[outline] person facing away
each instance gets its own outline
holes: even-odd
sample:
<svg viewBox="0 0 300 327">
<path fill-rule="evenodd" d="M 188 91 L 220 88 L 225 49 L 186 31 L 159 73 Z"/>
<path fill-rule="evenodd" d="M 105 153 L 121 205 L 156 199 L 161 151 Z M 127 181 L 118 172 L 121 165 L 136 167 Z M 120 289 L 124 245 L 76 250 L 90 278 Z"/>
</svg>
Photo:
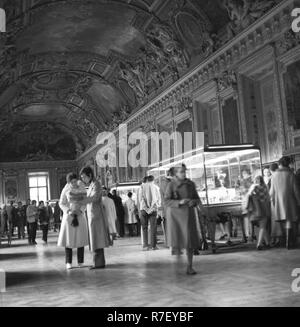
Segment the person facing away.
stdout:
<svg viewBox="0 0 300 327">
<path fill-rule="evenodd" d="M 284 157 L 279 160 L 279 168 L 272 178 L 270 193 L 271 199 L 274 206 L 274 213 L 278 221 L 282 224 L 282 228 L 285 230 L 286 240 L 286 245 L 287 249 L 290 249 L 296 245 L 297 232 L 296 229 L 298 218 L 298 205 L 300 205 L 300 192 L 297 186 L 296 178 L 294 174 L 290 168 L 291 161 L 289 157 Z"/>
<path fill-rule="evenodd" d="M 106 267 L 106 263 L 105 258 L 104 249 L 111 245 L 109 232 L 109 228 L 107 220 L 105 217 L 102 202 L 102 192 L 100 183 L 96 179 L 94 175 L 93 169 L 90 167 L 86 167 L 82 169 L 80 174 L 81 180 L 88 186 L 87 197 L 82 203 L 86 205 L 87 208 L 86 213 L 87 213 L 90 247 L 91 252 L 93 252 L 93 266 L 89 269 L 102 269 Z"/>
<path fill-rule="evenodd" d="M 126 201 L 124 206 L 125 210 L 125 223 L 128 227 L 129 232 L 129 236 L 132 237 L 134 236 L 134 231 L 135 229 L 137 233 L 136 226 L 137 228 L 137 213 L 138 215 L 137 207 L 133 199 L 132 200 L 133 194 L 132 192 L 129 192 L 127 196 L 128 196 L 128 199 Z"/>
<path fill-rule="evenodd" d="M 82 203 L 87 195 L 85 187 L 81 181 L 79 181 L 78 176 L 74 173 L 69 173 L 66 177 L 67 183 L 62 191 L 59 202 L 59 206 L 63 212 L 63 215 L 58 240 L 58 247 L 65 247 L 65 257 L 66 269 L 72 269 L 73 249 L 77 249 L 77 257 L 78 267 L 80 268 L 84 266 L 84 248 L 89 245 L 88 230 L 85 214 L 86 207 Z M 60 210 L 56 209 L 57 218 L 60 214 Z"/>
<path fill-rule="evenodd" d="M 31 245 L 36 245 L 36 235 L 37 227 L 38 213 L 38 209 L 36 205 L 37 203 L 34 199 L 29 206 L 28 204 L 28 206 L 26 212 L 27 221 L 28 225 L 28 243 Z"/>
<path fill-rule="evenodd" d="M 44 203 L 44 201 L 40 201 L 39 203 L 38 210 L 38 219 L 42 233 L 42 239 L 45 246 L 47 243 L 48 238 L 49 222 L 49 217 L 48 213 L 47 208 Z"/>
<path fill-rule="evenodd" d="M 16 209 L 14 206 L 14 201 L 10 201 L 9 205 L 6 207 L 7 219 L 8 230 L 10 235 L 13 236 L 14 232 L 14 228 L 17 224 L 16 223 Z"/>
<path fill-rule="evenodd" d="M 196 219 L 196 207 L 202 205 L 195 185 L 186 175 L 187 166 L 183 165 L 175 168 L 175 178 L 168 184 L 165 195 L 165 203 L 168 208 L 167 213 L 167 221 L 173 221 L 169 226 L 168 239 L 169 246 L 178 250 L 185 249 L 187 253 L 187 269 L 186 273 L 189 275 L 193 275 L 197 273 L 193 268 L 193 256 L 194 250 L 200 249 L 200 237 L 198 233 Z"/>
<path fill-rule="evenodd" d="M 60 230 L 61 220 L 61 216 L 62 216 L 61 211 L 58 200 L 55 205 L 53 214 L 54 222 L 54 232 L 56 232 L 58 228 L 58 232 Z"/>
<path fill-rule="evenodd" d="M 107 188 L 103 186 L 102 193 L 102 203 L 104 210 L 105 215 L 108 221 L 109 230 L 112 240 L 116 239 L 117 233 L 116 223 L 117 221 L 117 216 L 115 204 L 113 200 L 109 197 L 108 196 L 109 192 Z"/>
<path fill-rule="evenodd" d="M 23 207 L 22 202 L 19 201 L 18 204 L 18 206 L 16 210 L 17 223 L 18 235 L 18 239 L 22 239 L 21 238 L 25 239 L 25 226 L 26 220 L 25 222 L 26 216 L 26 214 L 24 210 L 24 205 Z"/>
<path fill-rule="evenodd" d="M 151 235 L 150 246 L 152 250 L 158 250 L 157 243 L 157 216 L 158 210 L 161 205 L 161 197 L 159 187 L 154 184 L 154 177 L 149 175 L 145 182 L 141 187 L 139 194 L 139 199 L 141 215 L 141 222 L 143 233 L 143 251 L 149 251 L 148 236 L 148 225 L 150 221 L 150 233 Z"/>
<path fill-rule="evenodd" d="M 124 222 L 125 216 L 125 212 L 121 197 L 118 195 L 116 190 L 113 190 L 112 194 L 115 205 L 117 216 L 117 228 L 118 234 L 120 237 L 124 237 L 125 235 L 125 220 Z"/>
<path fill-rule="evenodd" d="M 267 229 L 268 223 L 270 219 L 271 215 L 271 206 L 268 186 L 266 184 L 262 176 L 257 176 L 254 181 L 254 184 L 250 187 L 249 192 L 249 200 L 252 204 L 252 210 L 250 214 L 250 219 L 258 222 L 259 226 L 259 235 L 257 245 L 257 250 L 262 250 L 265 248 L 270 248 L 270 242 L 269 235 Z"/>
</svg>

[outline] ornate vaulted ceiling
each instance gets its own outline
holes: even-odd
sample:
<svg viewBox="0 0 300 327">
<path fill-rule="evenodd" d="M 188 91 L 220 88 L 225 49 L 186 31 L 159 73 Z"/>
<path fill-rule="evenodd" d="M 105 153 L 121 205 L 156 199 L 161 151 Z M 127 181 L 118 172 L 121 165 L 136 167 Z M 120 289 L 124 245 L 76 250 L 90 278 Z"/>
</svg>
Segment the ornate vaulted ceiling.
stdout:
<svg viewBox="0 0 300 327">
<path fill-rule="evenodd" d="M 98 132 L 113 128 L 132 113 L 202 60 L 216 50 L 267 10 L 278 1 L 250 0 L 74 0 L 0 0 L 0 4 L 6 9 L 8 24 L 6 36 L 0 35 L 0 138 L 7 140 L 15 138 L 16 131 L 28 131 L 40 128 L 42 133 L 50 130 L 42 127 L 46 124 L 54 129 L 61 130 L 73 140 L 77 153 L 81 153 L 87 147 Z M 48 151 L 49 147 L 41 147 L 35 152 Z"/>
</svg>

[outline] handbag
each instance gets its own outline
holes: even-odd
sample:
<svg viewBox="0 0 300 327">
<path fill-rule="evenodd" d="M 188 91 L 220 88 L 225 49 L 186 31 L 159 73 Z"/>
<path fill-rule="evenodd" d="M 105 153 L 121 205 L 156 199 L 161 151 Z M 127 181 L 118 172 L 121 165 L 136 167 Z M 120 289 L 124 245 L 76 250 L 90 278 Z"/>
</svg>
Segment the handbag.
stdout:
<svg viewBox="0 0 300 327">
<path fill-rule="evenodd" d="M 73 214 L 73 219 L 71 223 L 71 226 L 75 227 L 75 228 L 79 226 L 79 223 L 77 214 Z"/>
</svg>

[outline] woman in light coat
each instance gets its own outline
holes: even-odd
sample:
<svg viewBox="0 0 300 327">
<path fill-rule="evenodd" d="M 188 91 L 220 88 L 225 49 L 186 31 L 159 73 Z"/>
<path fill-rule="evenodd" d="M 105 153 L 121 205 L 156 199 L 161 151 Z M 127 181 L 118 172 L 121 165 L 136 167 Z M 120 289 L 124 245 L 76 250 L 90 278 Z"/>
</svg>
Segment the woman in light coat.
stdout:
<svg viewBox="0 0 300 327">
<path fill-rule="evenodd" d="M 296 178 L 292 171 L 291 171 L 289 167 L 290 163 L 290 159 L 287 157 L 282 157 L 279 162 L 279 169 L 274 175 L 272 179 L 271 187 L 270 192 L 271 199 L 274 206 L 274 212 L 276 219 L 282 223 L 286 230 L 286 246 L 289 250 L 293 246 L 296 238 L 296 232 L 295 228 L 299 217 L 298 216 L 297 207 L 300 203 L 300 194 L 296 182 Z"/>
<path fill-rule="evenodd" d="M 109 226 L 108 221 L 103 211 L 102 200 L 102 191 L 100 183 L 95 179 L 93 169 L 88 167 L 82 169 L 80 176 L 83 182 L 89 187 L 87 193 L 87 197 L 83 203 L 87 205 L 87 209 L 88 227 L 89 231 L 90 249 L 93 253 L 93 266 L 89 269 L 101 269 L 105 268 L 105 263 L 104 248 L 108 248 L 110 244 Z"/>
<path fill-rule="evenodd" d="M 133 193 L 131 192 L 128 193 L 128 198 L 124 205 L 125 213 L 125 223 L 128 227 L 129 232 L 129 236 L 134 236 L 134 229 L 136 229 L 137 221 L 137 216 L 138 212 L 137 207 L 133 199 L 132 200 Z"/>
<path fill-rule="evenodd" d="M 78 179 L 76 174 L 71 173 L 67 175 L 67 183 L 62 192 L 59 203 L 60 208 L 63 212 L 63 216 L 58 240 L 58 247 L 65 247 L 66 251 L 66 268 L 71 270 L 72 266 L 72 249 L 77 249 L 78 266 L 83 268 L 84 260 L 84 247 L 89 244 L 88 238 L 88 234 L 87 223 L 85 215 L 85 206 L 78 207 L 79 210 L 74 210 L 74 204 L 71 203 L 71 192 L 73 188 L 77 188 Z M 74 218 L 74 214 L 76 215 L 78 224 L 76 227 L 73 223 Z"/>
</svg>

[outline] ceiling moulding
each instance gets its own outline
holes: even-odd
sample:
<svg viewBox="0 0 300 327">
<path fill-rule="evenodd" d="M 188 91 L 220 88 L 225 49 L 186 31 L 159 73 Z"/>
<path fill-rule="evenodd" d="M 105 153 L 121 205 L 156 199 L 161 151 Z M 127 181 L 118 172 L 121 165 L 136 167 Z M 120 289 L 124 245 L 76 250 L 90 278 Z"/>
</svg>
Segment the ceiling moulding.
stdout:
<svg viewBox="0 0 300 327">
<path fill-rule="evenodd" d="M 291 12 L 297 3 L 297 0 L 287 0 L 280 3 L 235 37 L 230 42 L 226 44 L 181 78 L 127 119 L 124 123 L 128 125 L 128 130 L 131 130 L 140 125 L 146 119 L 152 119 L 154 115 L 164 111 L 179 97 L 188 93 L 191 94 L 208 82 L 219 77 L 222 73 L 231 67 L 235 66 L 249 56 L 286 33 L 291 27 L 292 19 Z M 89 153 L 97 148 L 96 144 L 89 149 L 78 158 L 81 159 Z M 118 128 L 112 132 L 117 134 Z"/>
</svg>

